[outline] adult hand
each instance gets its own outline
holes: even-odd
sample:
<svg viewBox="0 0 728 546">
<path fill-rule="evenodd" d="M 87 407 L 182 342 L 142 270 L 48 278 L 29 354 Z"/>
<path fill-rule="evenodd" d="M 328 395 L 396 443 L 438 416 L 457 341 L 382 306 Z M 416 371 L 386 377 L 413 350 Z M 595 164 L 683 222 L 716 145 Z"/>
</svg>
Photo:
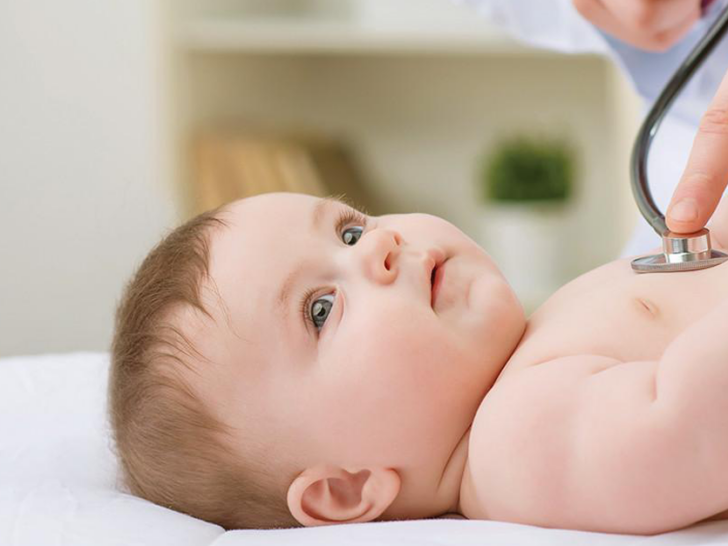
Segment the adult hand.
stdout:
<svg viewBox="0 0 728 546">
<path fill-rule="evenodd" d="M 728 182 L 728 74 L 726 74 L 718 91 L 701 121 L 688 161 L 687 166 L 668 207 L 666 217 L 668 228 L 676 233 L 688 233 L 697 231 L 704 227 L 719 203 Z M 724 244 L 728 243 L 728 210 L 720 210 L 710 228 L 725 239 Z M 724 201 L 720 209 L 728 208 L 728 202 Z"/>
<path fill-rule="evenodd" d="M 703 9 L 714 0 L 572 0 L 574 6 L 583 17 L 606 32 L 627 43 L 648 51 L 664 51 L 679 41 L 702 15 Z"/>
</svg>

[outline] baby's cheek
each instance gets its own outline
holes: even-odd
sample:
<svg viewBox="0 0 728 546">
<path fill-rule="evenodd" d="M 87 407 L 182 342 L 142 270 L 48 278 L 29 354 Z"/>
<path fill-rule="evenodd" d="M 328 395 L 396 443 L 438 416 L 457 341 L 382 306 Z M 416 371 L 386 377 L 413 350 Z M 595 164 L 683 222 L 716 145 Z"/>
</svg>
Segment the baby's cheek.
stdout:
<svg viewBox="0 0 728 546">
<path fill-rule="evenodd" d="M 367 380 L 376 387 L 375 395 L 384 396 L 386 392 L 391 395 L 391 404 L 401 407 L 408 404 L 415 411 L 422 411 L 422 407 L 434 403 L 439 397 L 446 398 L 442 391 L 450 386 L 460 386 L 458 381 L 452 381 L 464 370 L 462 360 L 464 356 L 454 342 L 455 338 L 448 333 L 445 327 L 430 321 L 419 321 L 415 318 L 402 317 L 400 327 L 383 328 L 370 338 L 369 343 L 362 344 L 361 353 L 368 363 Z"/>
<path fill-rule="evenodd" d="M 436 325 L 410 320 L 395 326 L 373 330 L 371 335 L 358 338 L 341 351 L 335 364 L 328 362 L 322 367 L 323 379 L 322 387 L 311 401 L 321 424 L 321 434 L 327 446 L 351 460 L 364 456 L 382 458 L 392 464 L 393 457 L 403 464 L 422 453 L 424 440 L 457 431 L 472 416 L 467 389 L 473 390 L 472 377 L 463 377 L 465 368 L 453 342 L 439 335 L 441 331 Z"/>
<path fill-rule="evenodd" d="M 366 336 L 358 344 L 358 354 L 364 357 L 371 365 L 370 372 L 395 375 L 402 373 L 404 377 L 408 377 L 407 373 L 419 367 L 419 363 L 429 360 L 432 356 L 432 351 L 442 349 L 442 342 L 439 337 L 443 330 L 430 321 L 424 320 L 412 313 L 399 313 L 394 310 L 387 314 L 387 320 L 379 322 L 375 325 L 371 325 Z"/>
</svg>

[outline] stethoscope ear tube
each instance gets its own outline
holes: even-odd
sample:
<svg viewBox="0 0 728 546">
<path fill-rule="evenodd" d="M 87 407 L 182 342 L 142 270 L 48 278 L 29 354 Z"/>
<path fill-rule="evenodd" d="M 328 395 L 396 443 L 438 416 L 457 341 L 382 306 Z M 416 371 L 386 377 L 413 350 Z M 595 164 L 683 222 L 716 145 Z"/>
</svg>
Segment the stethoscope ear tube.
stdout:
<svg viewBox="0 0 728 546">
<path fill-rule="evenodd" d="M 711 26 L 705 35 L 692 50 L 677 70 L 653 105 L 641 127 L 636 138 L 631 157 L 631 185 L 634 197 L 641 214 L 663 240 L 664 259 L 658 263 L 673 264 L 688 262 L 693 263 L 695 267 L 663 268 L 645 269 L 643 262 L 639 269 L 635 263 L 646 259 L 635 260 L 632 268 L 639 272 L 658 271 L 680 271 L 710 267 L 722 261 L 714 262 L 714 258 L 719 260 L 724 254 L 711 251 L 709 236 L 706 229 L 694 234 L 675 234 L 670 232 L 666 224 L 665 217 L 655 203 L 648 185 L 647 162 L 651 145 L 662 122 L 674 101 L 706 59 L 712 52 L 728 30 L 728 7 L 726 7 Z M 700 255 L 690 256 L 689 253 L 671 254 L 676 246 L 684 249 L 693 246 L 686 243 L 678 245 L 673 244 L 676 239 L 695 239 L 706 238 L 699 243 L 701 248 L 707 243 L 710 253 L 707 257 L 701 251 Z"/>
</svg>

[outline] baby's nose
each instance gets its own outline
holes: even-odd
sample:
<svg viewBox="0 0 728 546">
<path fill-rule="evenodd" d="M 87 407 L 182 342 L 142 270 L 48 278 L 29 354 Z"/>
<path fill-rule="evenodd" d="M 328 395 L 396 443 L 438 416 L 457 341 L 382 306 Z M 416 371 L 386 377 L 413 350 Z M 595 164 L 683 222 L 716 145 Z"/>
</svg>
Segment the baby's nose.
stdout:
<svg viewBox="0 0 728 546">
<path fill-rule="evenodd" d="M 383 284 L 389 284 L 396 279 L 398 272 L 398 264 L 403 242 L 402 236 L 394 230 L 382 229 L 376 229 L 364 235 L 358 244 L 365 275 L 372 281 Z"/>
</svg>

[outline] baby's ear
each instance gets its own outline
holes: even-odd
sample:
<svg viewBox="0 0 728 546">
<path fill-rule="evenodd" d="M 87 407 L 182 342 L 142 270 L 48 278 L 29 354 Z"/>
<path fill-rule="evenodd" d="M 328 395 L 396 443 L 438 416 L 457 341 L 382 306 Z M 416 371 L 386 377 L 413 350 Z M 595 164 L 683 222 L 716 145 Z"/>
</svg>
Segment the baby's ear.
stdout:
<svg viewBox="0 0 728 546">
<path fill-rule="evenodd" d="M 401 481 L 397 472 L 391 469 L 380 468 L 363 469 L 353 472 L 331 465 L 318 465 L 302 472 L 289 487 L 287 501 L 290 512 L 302 525 L 313 526 L 337 523 L 349 523 L 373 521 L 389 507 L 399 493 Z"/>
</svg>

